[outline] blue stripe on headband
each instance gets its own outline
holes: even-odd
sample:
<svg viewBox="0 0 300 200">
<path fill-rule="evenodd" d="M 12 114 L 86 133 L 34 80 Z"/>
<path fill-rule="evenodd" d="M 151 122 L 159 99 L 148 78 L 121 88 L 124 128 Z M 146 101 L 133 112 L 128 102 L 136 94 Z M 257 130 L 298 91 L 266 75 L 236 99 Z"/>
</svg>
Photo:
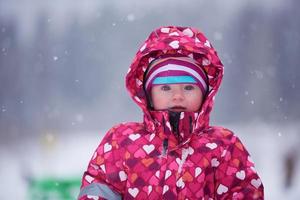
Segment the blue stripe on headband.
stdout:
<svg viewBox="0 0 300 200">
<path fill-rule="evenodd" d="M 166 76 L 164 77 L 156 77 L 153 82 L 152 84 L 168 84 L 185 83 L 197 83 L 195 79 L 191 76 Z"/>
</svg>

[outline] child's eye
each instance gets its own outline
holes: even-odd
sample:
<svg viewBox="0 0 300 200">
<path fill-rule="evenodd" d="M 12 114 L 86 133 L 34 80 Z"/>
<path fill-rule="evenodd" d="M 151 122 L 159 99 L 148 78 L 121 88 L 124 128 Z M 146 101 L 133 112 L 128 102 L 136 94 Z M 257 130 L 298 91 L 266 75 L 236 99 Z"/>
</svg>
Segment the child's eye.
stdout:
<svg viewBox="0 0 300 200">
<path fill-rule="evenodd" d="M 166 91 L 170 90 L 171 88 L 171 87 L 167 85 L 163 85 L 161 88 L 161 90 Z"/>
<path fill-rule="evenodd" d="M 183 88 L 186 90 L 193 90 L 194 88 L 194 86 L 192 85 L 187 85 Z"/>
</svg>

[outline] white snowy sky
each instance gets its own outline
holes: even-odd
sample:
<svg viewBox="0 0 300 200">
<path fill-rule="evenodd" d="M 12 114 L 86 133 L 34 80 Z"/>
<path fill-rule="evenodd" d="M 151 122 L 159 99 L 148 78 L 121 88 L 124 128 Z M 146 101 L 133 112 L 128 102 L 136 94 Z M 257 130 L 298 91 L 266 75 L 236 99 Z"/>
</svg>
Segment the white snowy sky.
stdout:
<svg viewBox="0 0 300 200">
<path fill-rule="evenodd" d="M 224 1 L 220 0 L 214 0 L 210 1 L 204 0 L 192 0 L 188 1 L 170 0 L 153 0 L 149 1 L 131 0 L 113 0 L 109 1 L 99 0 L 53 0 L 49 1 L 31 0 L 0 0 L 0 17 L 5 18 L 10 18 L 17 21 L 21 37 L 31 37 L 36 29 L 35 25 L 41 14 L 42 13 L 46 14 L 50 23 L 53 23 L 57 32 L 62 31 L 67 27 L 70 22 L 73 15 L 76 15 L 81 23 L 86 23 L 92 18 L 106 17 L 101 14 L 104 7 L 108 5 L 116 9 L 116 11 L 132 19 L 136 17 L 142 17 L 154 10 L 161 10 L 168 16 L 167 8 L 172 11 L 191 7 L 195 5 L 204 7 L 204 9 L 211 9 L 211 13 L 216 13 L 221 18 L 229 18 L 241 9 L 240 8 L 252 5 L 262 8 L 266 13 L 271 13 L 277 10 L 285 9 L 292 1 L 278 0 L 246 0 L 242 1 L 238 0 L 228 0 Z"/>
</svg>

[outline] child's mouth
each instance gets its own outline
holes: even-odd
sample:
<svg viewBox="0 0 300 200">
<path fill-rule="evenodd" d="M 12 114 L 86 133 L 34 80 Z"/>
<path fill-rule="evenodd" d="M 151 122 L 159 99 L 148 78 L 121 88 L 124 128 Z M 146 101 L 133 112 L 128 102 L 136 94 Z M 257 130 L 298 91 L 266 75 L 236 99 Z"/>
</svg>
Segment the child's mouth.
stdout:
<svg viewBox="0 0 300 200">
<path fill-rule="evenodd" d="M 174 111 L 182 111 L 186 110 L 186 108 L 182 106 L 172 106 L 174 107 L 170 107 L 169 110 Z"/>
</svg>

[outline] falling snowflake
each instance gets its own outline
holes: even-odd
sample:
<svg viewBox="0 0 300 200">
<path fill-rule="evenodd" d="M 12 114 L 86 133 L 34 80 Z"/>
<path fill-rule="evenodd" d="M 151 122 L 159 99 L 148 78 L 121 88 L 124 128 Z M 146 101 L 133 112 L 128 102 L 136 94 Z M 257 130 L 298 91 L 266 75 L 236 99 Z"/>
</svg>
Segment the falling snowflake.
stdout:
<svg viewBox="0 0 300 200">
<path fill-rule="evenodd" d="M 2 48 L 3 55 L 6 56 L 7 54 L 7 49 L 6 48 Z"/>
<path fill-rule="evenodd" d="M 282 135 L 282 133 L 280 132 L 278 132 L 278 136 L 281 137 Z"/>
<path fill-rule="evenodd" d="M 283 100 L 282 96 L 281 98 L 280 96 L 279 101 L 282 102 Z"/>
<path fill-rule="evenodd" d="M 59 57 L 55 56 L 53 58 L 54 61 L 58 60 L 58 58 Z"/>
<path fill-rule="evenodd" d="M 296 87 L 295 83 L 294 85 L 293 83 L 291 87 L 294 89 Z"/>
<path fill-rule="evenodd" d="M 255 102 L 254 101 L 254 100 L 251 100 L 250 102 L 253 106 Z"/>
<path fill-rule="evenodd" d="M 258 79 L 263 79 L 264 75 L 262 71 L 257 70 L 253 70 L 255 71 L 253 72 Z"/>
<path fill-rule="evenodd" d="M 131 13 L 132 14 L 127 15 L 127 20 L 131 22 L 135 20 L 135 15 Z"/>
</svg>

